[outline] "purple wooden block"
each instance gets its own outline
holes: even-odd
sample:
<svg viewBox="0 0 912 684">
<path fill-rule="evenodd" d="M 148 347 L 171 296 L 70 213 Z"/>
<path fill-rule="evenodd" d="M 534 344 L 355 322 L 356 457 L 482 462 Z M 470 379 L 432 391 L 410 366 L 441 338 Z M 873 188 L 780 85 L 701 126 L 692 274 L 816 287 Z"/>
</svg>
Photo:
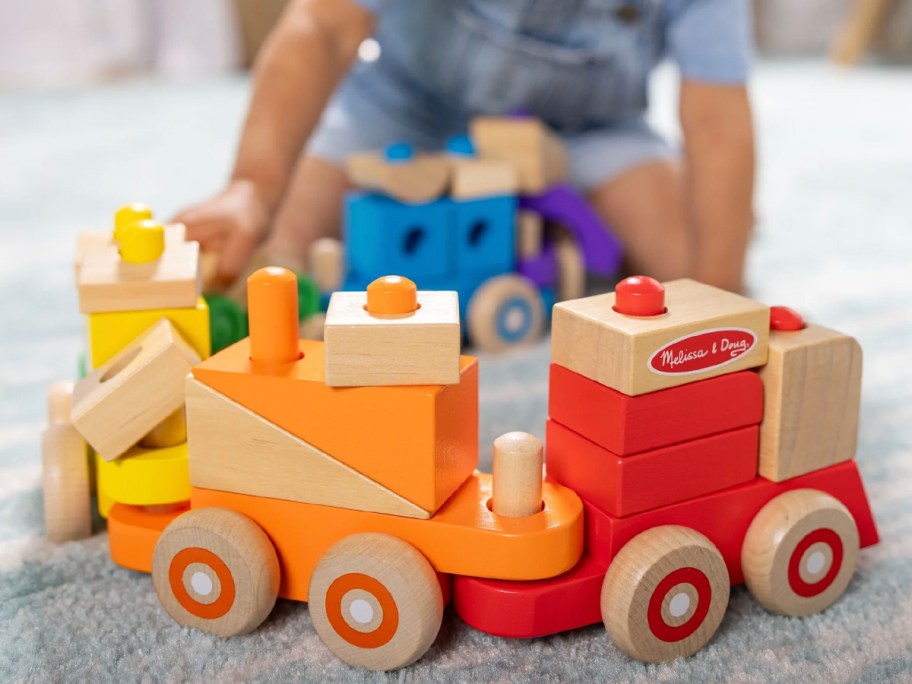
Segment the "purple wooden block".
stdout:
<svg viewBox="0 0 912 684">
<path fill-rule="evenodd" d="M 558 275 L 558 268 L 553 246 L 549 245 L 545 245 L 542 250 L 537 256 L 527 259 L 520 260 L 517 265 L 517 272 L 531 280 L 539 288 L 554 286 L 556 283 Z"/>
<path fill-rule="evenodd" d="M 536 212 L 543 218 L 560 224 L 572 233 L 582 250 L 587 271 L 600 276 L 613 276 L 619 271 L 623 250 L 622 246 L 618 238 L 614 236 L 582 196 L 567 185 L 555 185 L 539 195 L 524 195 L 519 198 L 520 208 Z"/>
</svg>

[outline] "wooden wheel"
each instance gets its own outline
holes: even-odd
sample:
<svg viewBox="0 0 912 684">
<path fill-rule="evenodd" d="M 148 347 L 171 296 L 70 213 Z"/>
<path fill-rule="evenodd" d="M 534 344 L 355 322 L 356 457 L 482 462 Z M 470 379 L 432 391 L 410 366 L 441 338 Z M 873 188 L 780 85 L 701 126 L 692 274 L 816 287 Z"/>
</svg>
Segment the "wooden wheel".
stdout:
<svg viewBox="0 0 912 684">
<path fill-rule="evenodd" d="M 535 286 L 526 278 L 516 275 L 501 275 L 486 281 L 472 296 L 467 309 L 468 337 L 476 348 L 486 351 L 496 351 L 535 340 L 543 333 L 544 315 L 541 297 Z"/>
<path fill-rule="evenodd" d="M 50 386 L 47 396 L 48 426 L 42 437 L 42 471 L 44 507 L 47 537 L 52 541 L 59 542 L 83 539 L 92 535 L 91 505 L 91 483 L 90 479 L 88 445 L 72 424 L 70 417 L 74 382 L 62 381 Z"/>
<path fill-rule="evenodd" d="M 853 517 L 843 504 L 828 494 L 815 490 L 805 489 L 791 491 L 780 495 L 765 505 L 750 524 L 742 549 L 742 563 L 746 585 L 758 602 L 771 612 L 789 616 L 807 616 L 823 610 L 840 597 L 846 588 L 855 570 L 859 546 L 859 536 Z"/>
<path fill-rule="evenodd" d="M 280 574 L 276 553 L 268 537 L 256 523 L 240 513 L 222 508 L 206 508 L 188 511 L 173 521 L 164 531 L 155 546 L 152 567 L 153 582 L 160 601 L 168 613 L 182 626 L 191 626 L 225 637 L 243 634 L 255 629 L 271 612 L 278 593 Z"/>
<path fill-rule="evenodd" d="M 347 663 L 375 670 L 390 670 L 406 666 L 419 659 L 434 642 L 442 621 L 443 602 L 441 589 L 434 570 L 422 554 L 409 544 L 392 536 L 374 533 L 351 535 L 336 544 L 320 559 L 312 576 L 309 591 L 310 611 L 316 631 L 331 651 Z"/>
<path fill-rule="evenodd" d="M 558 264 L 558 276 L 557 301 L 563 301 L 581 298 L 585 295 L 586 287 L 586 277 L 585 264 L 582 252 L 578 244 L 569 234 L 559 234 L 554 243 L 555 256 Z"/>
<path fill-rule="evenodd" d="M 87 443 L 72 425 L 54 424 L 47 428 L 42 437 L 42 471 L 44 510 L 47 536 L 51 541 L 60 542 L 83 539 L 92 535 L 92 527 Z"/>
<path fill-rule="evenodd" d="M 601 614 L 608 634 L 618 647 L 633 658 L 648 662 L 663 662 L 695 653 L 711 639 L 720 624 L 727 605 L 730 591 L 729 577 L 725 563 L 716 547 L 704 536 L 688 528 L 676 526 L 662 526 L 645 531 L 626 544 L 613 560 L 606 574 L 601 593 Z"/>
</svg>

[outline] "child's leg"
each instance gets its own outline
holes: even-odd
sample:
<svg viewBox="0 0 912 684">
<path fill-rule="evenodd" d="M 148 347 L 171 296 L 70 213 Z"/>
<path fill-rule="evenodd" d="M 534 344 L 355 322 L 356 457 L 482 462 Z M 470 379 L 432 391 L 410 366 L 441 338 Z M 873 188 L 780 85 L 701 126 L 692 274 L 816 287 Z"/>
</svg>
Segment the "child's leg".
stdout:
<svg viewBox="0 0 912 684">
<path fill-rule="evenodd" d="M 272 232 L 264 247 L 266 254 L 272 256 L 285 256 L 306 261 L 307 251 L 312 242 L 322 237 L 340 237 L 341 215 L 344 193 L 350 188 L 345 173 L 340 167 L 316 157 L 304 154 L 300 159 L 285 196 L 275 218 Z"/>
<path fill-rule="evenodd" d="M 695 244 L 689 228 L 684 188 L 684 175 L 679 153 L 641 118 L 637 117 L 612 126 L 564 136 L 571 163 L 571 181 L 581 189 L 587 191 L 595 208 L 624 244 L 628 262 L 634 272 L 664 280 L 684 277 L 693 273 Z"/>
<path fill-rule="evenodd" d="M 663 281 L 688 276 L 693 270 L 694 240 L 689 232 L 686 210 L 683 169 L 679 160 L 659 159 L 635 166 L 597 187 L 591 194 L 590 198 L 595 208 L 624 244 L 629 265 L 635 273 L 651 276 Z"/>
</svg>

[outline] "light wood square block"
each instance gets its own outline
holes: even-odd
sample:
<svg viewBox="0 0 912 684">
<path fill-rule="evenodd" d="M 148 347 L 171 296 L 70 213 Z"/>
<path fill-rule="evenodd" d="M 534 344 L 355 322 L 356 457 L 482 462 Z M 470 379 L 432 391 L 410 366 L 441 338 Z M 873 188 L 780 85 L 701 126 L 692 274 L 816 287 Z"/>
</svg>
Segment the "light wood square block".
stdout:
<svg viewBox="0 0 912 684">
<path fill-rule="evenodd" d="M 643 317 L 624 315 L 614 311 L 615 294 L 611 293 L 560 303 L 554 306 L 552 330 L 552 358 L 553 362 L 625 394 L 634 396 L 762 365 L 766 362 L 769 331 L 769 307 L 741 296 L 687 279 L 665 283 L 666 312 L 662 315 Z"/>
<path fill-rule="evenodd" d="M 461 338 L 457 294 L 453 292 L 418 291 L 419 308 L 413 313 L 397 315 L 377 315 L 366 312 L 367 292 L 336 292 L 331 297 L 324 328 L 326 383 L 330 387 L 458 384 L 460 380 L 460 348 Z"/>
<path fill-rule="evenodd" d="M 223 491 L 417 518 L 430 518 L 430 513 L 311 445 L 191 377 L 186 382 L 189 442 L 191 459 L 190 476 L 192 486 Z"/>
<path fill-rule="evenodd" d="M 761 424 L 759 472 L 763 477 L 778 482 L 852 459 L 856 451 L 861 388 L 862 350 L 855 338 L 818 326 L 809 325 L 798 332 L 772 331 L 770 335 L 768 364 L 759 371 L 765 387 L 764 416 Z"/>
<path fill-rule="evenodd" d="M 127 263 L 121 259 L 116 246 L 88 249 L 82 256 L 77 271 L 77 286 L 80 311 L 84 313 L 169 308 L 194 307 L 202 291 L 199 246 L 197 242 L 170 243 L 166 241 L 165 249 L 159 259 L 145 263 Z"/>
<path fill-rule="evenodd" d="M 470 199 L 517 194 L 519 190 L 519 182 L 516 170 L 508 163 L 500 161 L 484 159 L 451 157 L 452 171 L 450 194 L 454 199 Z"/>
<path fill-rule="evenodd" d="M 74 273 L 78 279 L 79 270 L 86 255 L 92 253 L 104 252 L 112 247 L 116 249 L 113 239 L 113 229 L 94 229 L 81 232 L 77 238 L 76 255 L 74 261 Z M 165 225 L 165 245 L 166 249 L 186 242 L 186 226 L 181 223 Z"/>
<path fill-rule="evenodd" d="M 568 176 L 568 164 L 566 152 L 560 140 L 537 119 L 518 117 L 479 117 L 472 120 L 470 127 L 471 137 L 481 158 L 507 162 L 515 168 L 518 178 L 520 190 L 524 193 L 537 194 L 554 184 L 565 180 Z"/>
<path fill-rule="evenodd" d="M 388 161 L 382 153 L 369 152 L 352 155 L 346 161 L 346 169 L 350 182 L 356 187 L 381 192 L 403 202 L 423 203 L 436 199 L 445 193 L 450 181 L 451 168 L 448 159 L 442 155 L 420 155 L 408 160 Z"/>
<path fill-rule="evenodd" d="M 193 365 L 200 362 L 199 356 L 166 319 L 162 319 L 103 365 L 79 382 L 75 387 L 71 414 L 74 425 L 101 457 L 108 461 L 119 457 L 184 403 L 184 380 Z"/>
</svg>

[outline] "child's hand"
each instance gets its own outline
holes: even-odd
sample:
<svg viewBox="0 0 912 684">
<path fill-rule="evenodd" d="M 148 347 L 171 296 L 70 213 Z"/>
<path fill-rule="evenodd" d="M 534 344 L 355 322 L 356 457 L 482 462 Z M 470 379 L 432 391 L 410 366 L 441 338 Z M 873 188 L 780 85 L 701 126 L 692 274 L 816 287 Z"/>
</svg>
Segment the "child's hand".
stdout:
<svg viewBox="0 0 912 684">
<path fill-rule="evenodd" d="M 266 233 L 270 218 L 269 209 L 253 182 L 245 180 L 234 180 L 218 195 L 202 203 L 181 212 L 174 220 L 186 224 L 188 239 L 199 241 L 202 251 L 217 254 L 217 266 L 213 285 L 217 288 L 228 288 L 242 272 L 253 250 Z"/>
</svg>

